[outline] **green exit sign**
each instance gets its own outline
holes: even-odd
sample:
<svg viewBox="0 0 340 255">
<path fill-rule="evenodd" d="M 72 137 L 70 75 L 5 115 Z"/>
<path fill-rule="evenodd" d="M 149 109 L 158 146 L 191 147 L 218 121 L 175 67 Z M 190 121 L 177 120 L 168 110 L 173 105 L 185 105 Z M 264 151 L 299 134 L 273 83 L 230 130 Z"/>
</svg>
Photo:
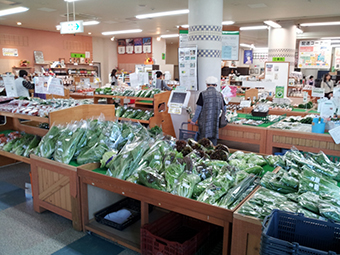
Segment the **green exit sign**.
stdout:
<svg viewBox="0 0 340 255">
<path fill-rule="evenodd" d="M 284 62 L 285 61 L 285 57 L 273 57 L 272 60 L 274 62 Z"/>
<path fill-rule="evenodd" d="M 85 54 L 77 53 L 71 53 L 71 58 L 85 58 Z"/>
</svg>

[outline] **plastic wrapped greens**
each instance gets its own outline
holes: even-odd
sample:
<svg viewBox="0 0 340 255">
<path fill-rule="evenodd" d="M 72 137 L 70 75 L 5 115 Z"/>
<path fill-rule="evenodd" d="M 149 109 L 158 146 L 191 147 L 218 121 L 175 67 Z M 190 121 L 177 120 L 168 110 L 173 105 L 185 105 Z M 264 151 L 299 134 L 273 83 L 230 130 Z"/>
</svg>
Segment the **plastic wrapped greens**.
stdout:
<svg viewBox="0 0 340 255">
<path fill-rule="evenodd" d="M 87 150 L 84 150 L 77 158 L 77 163 L 81 165 L 84 164 L 91 163 L 100 162 L 103 156 L 109 149 L 106 145 L 102 144 L 95 144 L 95 145 Z"/>
<path fill-rule="evenodd" d="M 256 177 L 252 174 L 250 174 L 242 181 L 234 187 L 228 191 L 226 195 L 220 200 L 219 205 L 220 206 L 224 208 L 229 208 L 247 189 L 250 185 L 252 185 Z"/>
<path fill-rule="evenodd" d="M 298 189 L 293 187 L 288 186 L 281 181 L 282 178 L 284 174 L 284 172 L 275 173 L 269 172 L 267 172 L 262 178 L 261 180 L 261 184 L 262 186 L 267 188 L 268 189 L 279 192 L 285 194 L 289 193 L 293 193 L 297 192 Z"/>
<path fill-rule="evenodd" d="M 336 206 L 330 203 L 324 202 L 320 202 L 319 207 L 320 214 L 326 218 L 329 219 L 333 220 L 337 222 L 340 222 L 340 205 L 338 206 Z"/>
<path fill-rule="evenodd" d="M 23 152 L 22 156 L 26 157 L 30 157 L 29 156 L 38 145 L 40 143 L 41 139 L 39 136 L 34 136 L 34 137 L 30 142 L 25 149 L 24 154 Z"/>
<path fill-rule="evenodd" d="M 276 166 L 279 161 L 280 156 L 279 158 L 279 156 L 269 155 L 265 157 L 265 158 L 269 165 L 274 167 L 275 166 Z"/>
<path fill-rule="evenodd" d="M 57 141 L 61 133 L 59 132 L 61 131 L 59 127 L 55 126 L 52 126 L 48 132 L 41 140 L 38 146 L 37 151 L 37 155 L 44 158 L 51 158 L 55 150 L 56 141 Z"/>
<path fill-rule="evenodd" d="M 118 152 L 117 150 L 112 150 L 105 152 L 103 155 L 101 161 L 100 159 L 101 167 L 102 168 L 107 167 L 108 164 L 117 156 Z"/>
<path fill-rule="evenodd" d="M 212 183 L 213 179 L 213 177 L 209 177 L 211 178 L 208 178 L 198 183 L 194 188 L 192 196 L 194 199 L 198 199 L 196 198 L 199 197 L 206 188 Z"/>
<path fill-rule="evenodd" d="M 160 190 L 165 191 L 166 189 L 165 181 L 163 176 L 157 173 L 158 172 L 149 167 L 147 167 L 142 169 L 138 172 L 139 180 L 138 178 L 138 182 L 146 186 L 151 188 Z"/>
<path fill-rule="evenodd" d="M 192 197 L 192 195 L 194 188 L 199 181 L 200 181 L 200 177 L 197 175 L 195 171 L 189 171 L 187 170 L 182 173 L 178 179 L 178 182 L 174 190 L 173 189 L 173 193 L 183 197 L 190 198 Z"/>
<path fill-rule="evenodd" d="M 306 192 L 298 197 L 298 204 L 302 207 L 309 210 L 310 211 L 318 214 L 319 212 L 318 206 L 319 200 L 319 196 L 315 194 L 310 192 Z"/>
</svg>

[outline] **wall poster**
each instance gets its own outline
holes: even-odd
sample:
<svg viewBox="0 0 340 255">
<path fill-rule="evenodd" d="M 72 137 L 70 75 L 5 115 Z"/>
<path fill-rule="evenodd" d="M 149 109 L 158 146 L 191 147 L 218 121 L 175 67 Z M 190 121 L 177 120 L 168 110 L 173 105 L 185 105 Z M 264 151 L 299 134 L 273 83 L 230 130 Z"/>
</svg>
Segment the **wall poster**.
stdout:
<svg viewBox="0 0 340 255">
<path fill-rule="evenodd" d="M 151 46 L 151 42 L 152 38 L 150 37 L 148 38 L 143 38 L 143 53 L 152 53 Z"/>
<path fill-rule="evenodd" d="M 300 41 L 299 48 L 299 56 L 298 67 L 301 68 L 325 68 L 329 69 L 331 64 L 332 49 L 330 40 L 303 40 L 305 41 Z"/>
<path fill-rule="evenodd" d="M 290 66 L 289 62 L 266 62 L 265 65 L 265 80 L 268 81 L 275 83 L 276 86 L 279 86 L 284 88 L 283 96 L 285 97 L 287 96 L 289 75 L 289 68 Z"/>
<path fill-rule="evenodd" d="M 233 60 L 237 61 L 239 57 L 239 31 L 222 31 L 222 60 Z"/>
<path fill-rule="evenodd" d="M 178 49 L 179 58 L 179 77 L 180 85 L 186 87 L 188 91 L 189 90 L 193 90 L 197 91 L 197 46 L 193 46 L 189 47 L 183 47 Z"/>
<path fill-rule="evenodd" d="M 134 50 L 134 39 L 126 39 L 126 53 L 129 54 L 133 54 Z"/>
<path fill-rule="evenodd" d="M 142 38 L 135 38 L 134 41 L 134 53 L 137 54 L 141 54 L 143 51 L 143 45 Z"/>
<path fill-rule="evenodd" d="M 124 39 L 119 39 L 117 40 L 118 46 L 118 54 L 125 54 L 126 50 L 126 40 Z"/>
<path fill-rule="evenodd" d="M 253 51 L 251 50 L 244 50 L 244 64 L 249 65 L 253 64 Z"/>
<path fill-rule="evenodd" d="M 340 48 L 335 48 L 335 60 L 334 65 L 335 69 L 340 70 Z"/>
</svg>

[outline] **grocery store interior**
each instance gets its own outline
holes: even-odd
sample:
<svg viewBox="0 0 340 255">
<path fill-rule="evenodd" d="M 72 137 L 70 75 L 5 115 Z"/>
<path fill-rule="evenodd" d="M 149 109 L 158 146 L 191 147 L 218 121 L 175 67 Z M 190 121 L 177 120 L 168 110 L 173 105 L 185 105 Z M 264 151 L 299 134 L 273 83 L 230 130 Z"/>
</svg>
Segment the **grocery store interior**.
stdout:
<svg viewBox="0 0 340 255">
<path fill-rule="evenodd" d="M 340 254 L 340 0 L 290 0 L 282 1 L 260 0 L 174 0 L 170 1 L 140 0 L 0 0 L 0 255 L 89 254 L 142 255 L 191 255 Z"/>
</svg>

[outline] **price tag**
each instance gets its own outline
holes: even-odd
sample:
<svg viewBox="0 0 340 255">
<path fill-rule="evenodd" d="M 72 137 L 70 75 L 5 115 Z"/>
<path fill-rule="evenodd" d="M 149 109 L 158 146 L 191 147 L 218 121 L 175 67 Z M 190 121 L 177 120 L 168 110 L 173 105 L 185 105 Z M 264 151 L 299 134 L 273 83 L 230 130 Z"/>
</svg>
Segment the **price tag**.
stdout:
<svg viewBox="0 0 340 255">
<path fill-rule="evenodd" d="M 333 116 L 336 110 L 336 109 L 332 101 L 329 100 L 325 102 L 324 101 L 321 107 L 320 114 L 321 117 L 324 118 L 328 118 Z"/>
<path fill-rule="evenodd" d="M 340 142 L 340 126 L 339 126 L 335 128 L 334 128 L 329 131 L 329 133 L 333 139 L 336 144 L 339 144 Z"/>
<path fill-rule="evenodd" d="M 325 89 L 321 88 L 313 88 L 312 91 L 312 97 L 318 97 L 323 98 L 325 94 Z"/>
<path fill-rule="evenodd" d="M 303 94 L 303 103 L 307 103 L 308 101 L 308 92 L 304 91 Z"/>
<path fill-rule="evenodd" d="M 245 107 L 251 107 L 251 101 L 246 100 L 242 100 L 240 103 L 240 107 L 244 108 Z"/>
</svg>

